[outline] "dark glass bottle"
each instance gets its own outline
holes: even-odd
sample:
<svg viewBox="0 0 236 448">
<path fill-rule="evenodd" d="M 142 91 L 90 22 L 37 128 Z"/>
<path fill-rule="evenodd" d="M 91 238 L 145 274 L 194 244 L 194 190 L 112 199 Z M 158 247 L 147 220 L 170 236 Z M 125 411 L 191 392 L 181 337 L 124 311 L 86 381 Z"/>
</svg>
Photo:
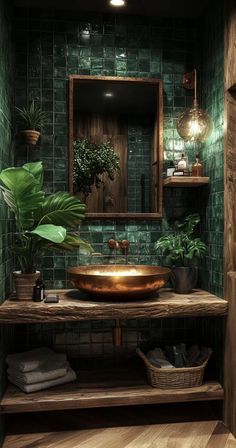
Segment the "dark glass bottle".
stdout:
<svg viewBox="0 0 236 448">
<path fill-rule="evenodd" d="M 42 301 L 45 297 L 45 286 L 42 280 L 41 279 L 37 279 L 36 283 L 33 290 L 33 300 L 37 302 Z"/>
</svg>

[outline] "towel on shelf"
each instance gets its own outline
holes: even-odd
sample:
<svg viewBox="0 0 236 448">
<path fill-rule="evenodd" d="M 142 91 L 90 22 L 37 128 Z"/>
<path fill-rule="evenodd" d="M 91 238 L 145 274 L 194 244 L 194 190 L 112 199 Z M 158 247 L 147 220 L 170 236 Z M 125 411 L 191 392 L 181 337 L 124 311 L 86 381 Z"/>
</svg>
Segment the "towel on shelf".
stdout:
<svg viewBox="0 0 236 448">
<path fill-rule="evenodd" d="M 39 369 L 33 371 L 27 372 L 22 372 L 18 370 L 12 368 L 8 368 L 7 371 L 9 377 L 13 378 L 17 381 L 23 382 L 25 384 L 32 384 L 39 383 L 45 381 L 51 380 L 65 376 L 69 367 L 70 367 L 69 363 L 64 363 L 64 365 L 58 365 L 50 360 L 42 365 Z"/>
<path fill-rule="evenodd" d="M 15 354 L 11 354 L 7 356 L 6 361 L 10 369 L 15 369 L 21 372 L 28 372 L 39 369 L 45 364 L 50 362 L 53 370 L 56 363 L 58 367 L 63 365 L 66 361 L 66 354 L 62 353 L 56 353 L 52 350 L 48 348 L 43 347 L 32 350 Z"/>
<path fill-rule="evenodd" d="M 75 380 L 76 380 L 76 374 L 73 369 L 69 367 L 65 376 L 55 379 L 41 382 L 33 384 L 26 384 L 22 381 L 19 380 L 14 377 L 9 376 L 9 381 L 19 387 L 22 391 L 27 393 L 39 391 L 55 386 L 71 382 Z"/>
</svg>

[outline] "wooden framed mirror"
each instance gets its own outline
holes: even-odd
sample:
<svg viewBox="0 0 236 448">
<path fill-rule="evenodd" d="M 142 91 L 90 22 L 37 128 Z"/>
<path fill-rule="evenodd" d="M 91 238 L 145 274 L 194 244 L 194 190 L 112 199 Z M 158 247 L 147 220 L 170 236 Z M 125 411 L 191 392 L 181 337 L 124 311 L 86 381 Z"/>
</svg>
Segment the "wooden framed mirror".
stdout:
<svg viewBox="0 0 236 448">
<path fill-rule="evenodd" d="M 69 191 L 80 195 L 82 200 L 87 204 L 87 217 L 95 219 L 113 218 L 142 219 L 154 219 L 162 217 L 162 182 L 163 160 L 163 103 L 162 82 L 156 79 L 71 75 L 69 79 L 69 131 L 68 154 L 68 179 Z M 120 170 L 115 176 L 114 180 L 110 180 L 107 175 L 103 173 L 100 188 L 92 187 L 91 192 L 86 198 L 77 191 L 76 183 L 73 179 L 74 163 L 74 142 L 82 139 L 99 144 L 109 141 L 119 158 Z"/>
</svg>

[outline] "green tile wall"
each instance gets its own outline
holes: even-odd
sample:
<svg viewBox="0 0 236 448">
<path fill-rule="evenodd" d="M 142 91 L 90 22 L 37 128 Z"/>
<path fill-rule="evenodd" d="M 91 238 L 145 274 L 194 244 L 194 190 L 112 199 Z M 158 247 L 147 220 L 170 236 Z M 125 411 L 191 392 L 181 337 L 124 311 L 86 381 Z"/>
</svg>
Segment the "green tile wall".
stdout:
<svg viewBox="0 0 236 448">
<path fill-rule="evenodd" d="M 164 131 L 165 169 L 169 160 L 178 160 L 184 150 L 193 162 L 195 148 L 183 144 L 176 131 L 176 117 L 186 107 L 192 105 L 192 93 L 183 89 L 181 83 L 183 73 L 193 69 L 201 59 L 199 40 L 198 31 L 202 29 L 202 24 L 180 20 L 92 14 L 82 16 L 73 12 L 30 9 L 17 9 L 15 16 L 16 73 L 15 94 L 18 107 L 35 98 L 39 100 L 44 110 L 48 111 L 50 119 L 40 143 L 36 148 L 28 148 L 21 144 L 17 145 L 16 161 L 19 165 L 27 160 L 43 159 L 46 171 L 45 181 L 48 192 L 67 188 L 67 80 L 68 74 L 80 74 L 155 77 L 162 78 L 164 85 Z M 203 153 L 206 174 L 211 175 L 210 197 L 202 190 L 193 194 L 186 189 L 168 189 L 164 190 L 165 218 L 160 221 L 112 221 L 85 221 L 81 227 L 81 236 L 92 243 L 95 254 L 88 256 L 81 254 L 46 254 L 43 260 L 43 274 L 46 285 L 60 288 L 68 285 L 65 268 L 80 263 L 128 262 L 154 264 L 163 262 L 155 253 L 153 243 L 165 232 L 169 231 L 168 222 L 194 211 L 201 211 L 203 220 L 202 233 L 207 242 L 212 238 L 209 255 L 205 262 L 206 276 L 202 275 L 201 282 L 209 290 L 221 293 L 222 289 L 216 274 L 222 275 L 221 258 L 214 251 L 222 245 L 222 230 L 217 231 L 221 218 L 211 216 L 208 222 L 209 213 L 214 213 L 213 205 L 221 196 L 222 174 L 221 168 L 215 172 L 212 164 L 219 160 L 213 150 L 215 143 L 222 156 L 220 115 L 216 111 L 213 118 L 217 120 L 217 136 L 204 146 Z M 66 351 L 72 356 L 91 357 L 117 355 L 112 344 L 113 321 L 74 324 L 17 326 L 16 346 L 18 350 L 44 344 Z M 222 366 L 222 353 L 223 324 L 221 319 L 167 319 L 155 321 L 123 321 L 123 347 L 120 355 L 128 356 L 140 340 L 154 333 L 161 341 L 169 337 L 180 340 L 194 334 L 214 347 L 213 366 Z M 208 99 L 207 107 L 211 109 L 216 102 L 213 95 L 218 90 L 212 87 L 207 71 L 212 63 L 210 74 L 214 85 L 216 73 L 218 85 L 221 90 L 221 76 L 209 48 L 209 54 L 203 61 L 202 85 Z M 118 252 L 116 261 L 107 244 L 107 240 L 114 237 L 120 240 L 128 238 L 130 245 L 127 259 Z M 212 36 L 219 23 L 214 19 L 209 27 Z M 203 23 L 207 40 L 208 16 Z M 212 47 L 213 54 L 217 48 Z"/>
<path fill-rule="evenodd" d="M 184 108 L 192 103 L 192 93 L 183 89 L 181 83 L 183 73 L 195 66 L 196 24 L 191 21 L 123 16 L 90 14 L 81 16 L 75 12 L 28 9 L 16 9 L 15 19 L 16 67 L 16 103 L 19 107 L 34 98 L 39 100 L 44 110 L 48 112 L 50 119 L 40 143 L 36 148 L 30 149 L 22 145 L 17 145 L 17 163 L 21 164 L 28 160 L 43 159 L 45 168 L 45 182 L 47 191 L 67 189 L 67 78 L 69 74 L 83 74 L 152 77 L 162 78 L 164 85 L 164 103 L 165 125 L 164 139 L 165 161 L 178 159 L 185 148 L 177 133 L 175 126 L 176 117 Z M 127 238 L 131 241 L 129 254 L 143 263 L 157 263 L 157 258 L 153 248 L 153 243 L 167 228 L 166 220 L 154 222 L 88 222 L 81 227 L 81 231 L 93 244 L 95 252 L 107 256 L 111 254 L 106 245 L 108 237 Z M 65 266 L 78 263 L 78 255 L 54 256 L 48 254 L 44 260 L 44 276 L 47 286 L 60 287 L 66 285 Z M 192 205 L 187 192 L 166 192 L 165 215 L 169 217 L 180 216 L 191 209 L 196 210 L 197 204 Z M 91 258 L 80 257 L 80 262 L 91 262 Z M 187 148 L 191 156 L 191 148 Z"/>
<path fill-rule="evenodd" d="M 209 252 L 203 264 L 201 275 L 203 287 L 220 296 L 223 296 L 223 244 L 224 238 L 223 234 L 224 230 L 224 34 L 224 21 L 223 6 L 222 2 L 215 3 L 214 12 L 211 9 L 206 15 L 201 27 L 202 39 L 202 46 L 204 50 L 202 62 L 202 77 L 201 81 L 202 91 L 202 104 L 211 116 L 214 124 L 214 128 L 211 136 L 203 146 L 201 150 L 206 175 L 210 176 L 210 181 L 209 188 L 206 195 L 202 199 L 204 206 L 202 210 L 202 229 L 204 238 L 209 248 Z"/>
<path fill-rule="evenodd" d="M 140 118 L 138 121 L 134 116 L 133 123 L 128 124 L 128 203 L 128 211 L 132 213 L 138 212 L 143 213 L 151 212 L 152 196 L 152 188 L 151 184 L 152 174 L 152 145 L 153 131 L 149 123 L 140 123 Z"/>
<path fill-rule="evenodd" d="M 10 18 L 6 0 L 6 2 L 2 0 L 0 2 L 0 53 L 1 57 L 0 72 L 0 170 L 12 164 L 13 159 L 12 142 L 12 89 L 13 81 L 12 58 Z M 4 205 L 0 203 L 0 295 L 0 303 L 2 303 L 8 292 L 12 290 L 11 279 L 11 272 L 13 267 L 12 252 L 12 225 L 9 213 Z M 5 355 L 9 349 L 12 338 L 12 328 L 0 327 L 0 397 L 5 389 Z M 0 447 L 2 443 L 4 430 L 4 420 L 0 415 Z"/>
</svg>

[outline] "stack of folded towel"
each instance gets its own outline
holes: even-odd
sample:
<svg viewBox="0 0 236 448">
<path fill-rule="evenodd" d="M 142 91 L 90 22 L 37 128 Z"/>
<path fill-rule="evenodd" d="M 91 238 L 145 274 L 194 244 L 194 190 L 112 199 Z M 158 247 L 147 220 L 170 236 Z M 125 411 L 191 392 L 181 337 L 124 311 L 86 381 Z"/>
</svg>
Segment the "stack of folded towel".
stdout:
<svg viewBox="0 0 236 448">
<path fill-rule="evenodd" d="M 39 391 L 45 389 L 58 385 L 70 382 L 76 380 L 76 375 L 66 358 L 66 354 L 60 353 L 56 353 L 50 349 L 44 347 L 20 353 L 8 355 L 6 359 L 8 366 L 7 372 L 9 381 L 17 386 L 26 393 Z"/>
</svg>

